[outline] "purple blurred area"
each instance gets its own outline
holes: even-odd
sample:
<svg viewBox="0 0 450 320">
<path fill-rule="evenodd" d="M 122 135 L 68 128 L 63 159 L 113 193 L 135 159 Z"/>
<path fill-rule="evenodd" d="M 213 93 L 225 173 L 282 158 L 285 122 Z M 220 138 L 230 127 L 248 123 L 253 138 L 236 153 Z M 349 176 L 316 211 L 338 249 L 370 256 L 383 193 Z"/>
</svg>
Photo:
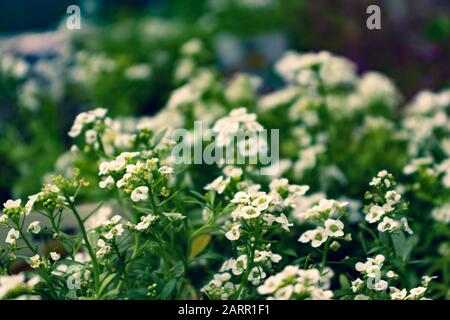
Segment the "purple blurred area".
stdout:
<svg viewBox="0 0 450 320">
<path fill-rule="evenodd" d="M 409 97 L 422 88 L 438 89 L 450 84 L 450 1 L 446 0 L 372 0 L 336 1 L 317 0 L 306 2 L 302 13 L 297 22 L 297 31 L 291 30 L 291 40 L 299 49 L 308 50 L 327 50 L 344 55 L 357 63 L 361 71 L 371 69 L 386 73 L 398 84 L 405 96 Z M 368 16 L 365 12 L 366 8 L 373 3 L 381 8 L 381 30 L 369 30 L 364 27 Z"/>
</svg>

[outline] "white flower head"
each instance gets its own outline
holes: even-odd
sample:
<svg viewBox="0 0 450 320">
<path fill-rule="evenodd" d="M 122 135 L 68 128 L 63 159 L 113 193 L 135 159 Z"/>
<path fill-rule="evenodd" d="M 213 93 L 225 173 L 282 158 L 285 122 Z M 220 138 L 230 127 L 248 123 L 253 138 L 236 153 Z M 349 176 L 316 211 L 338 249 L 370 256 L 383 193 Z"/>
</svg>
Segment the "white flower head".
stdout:
<svg viewBox="0 0 450 320">
<path fill-rule="evenodd" d="M 339 220 L 338 220 L 329 219 L 325 221 L 325 227 L 327 235 L 331 237 L 343 237 L 344 235 L 343 228 L 344 230 L 344 224 Z"/>
<path fill-rule="evenodd" d="M 12 209 L 20 207 L 21 203 L 21 199 L 14 200 L 8 199 L 3 205 L 5 209 Z"/>
<path fill-rule="evenodd" d="M 35 269 L 38 268 L 39 268 L 42 263 L 40 256 L 37 254 L 33 256 L 30 259 L 30 264 L 31 268 Z"/>
<path fill-rule="evenodd" d="M 149 214 L 149 215 L 141 217 L 141 220 L 135 227 L 136 230 L 140 231 L 148 229 L 148 228 L 156 218 L 156 216 L 152 214 Z"/>
<path fill-rule="evenodd" d="M 234 224 L 231 228 L 225 235 L 228 240 L 233 241 L 238 240 L 240 237 L 240 229 L 239 231 L 240 225 L 238 224 Z"/>
<path fill-rule="evenodd" d="M 144 186 L 140 186 L 133 190 L 131 194 L 131 200 L 135 202 L 137 202 L 144 201 L 148 199 L 148 191 L 149 191 L 148 187 Z"/>
<path fill-rule="evenodd" d="M 289 228 L 293 226 L 293 223 L 290 223 L 287 218 L 285 214 L 283 212 L 280 216 L 275 218 L 275 222 L 279 223 L 283 229 L 289 232 L 290 230 Z"/>
<path fill-rule="evenodd" d="M 115 182 L 112 176 L 110 175 L 106 177 L 106 178 L 99 182 L 99 186 L 101 189 L 108 188 L 115 185 Z"/>
<path fill-rule="evenodd" d="M 160 173 L 163 175 L 167 175 L 172 174 L 175 172 L 173 168 L 168 166 L 163 166 L 159 168 L 158 171 Z"/>
<path fill-rule="evenodd" d="M 205 187 L 205 190 L 213 190 L 217 191 L 218 194 L 222 194 L 230 182 L 230 178 L 228 176 L 225 180 L 223 176 L 219 176 L 219 177 Z"/>
<path fill-rule="evenodd" d="M 40 223 L 39 221 L 35 221 L 31 223 L 30 224 L 28 227 L 27 231 L 34 234 L 38 234 L 41 230 Z"/>
<path fill-rule="evenodd" d="M 258 217 L 261 215 L 261 211 L 259 209 L 252 206 L 245 206 L 241 208 L 240 211 L 239 217 L 243 218 L 244 219 L 253 219 Z"/>
<path fill-rule="evenodd" d="M 163 215 L 170 219 L 175 220 L 182 220 L 186 218 L 187 217 L 182 214 L 177 212 L 163 212 Z"/>
<path fill-rule="evenodd" d="M 50 256 L 53 261 L 58 261 L 61 257 L 62 256 L 58 253 L 53 251 L 51 253 L 50 251 Z"/>
<path fill-rule="evenodd" d="M 229 202 L 233 203 L 244 204 L 248 204 L 250 200 L 250 197 L 246 192 L 240 191 L 235 194 L 233 199 Z"/>
<path fill-rule="evenodd" d="M 6 243 L 10 245 L 12 245 L 16 244 L 16 240 L 19 239 L 20 234 L 19 231 L 13 228 L 11 229 L 10 229 L 5 240 Z"/>
</svg>

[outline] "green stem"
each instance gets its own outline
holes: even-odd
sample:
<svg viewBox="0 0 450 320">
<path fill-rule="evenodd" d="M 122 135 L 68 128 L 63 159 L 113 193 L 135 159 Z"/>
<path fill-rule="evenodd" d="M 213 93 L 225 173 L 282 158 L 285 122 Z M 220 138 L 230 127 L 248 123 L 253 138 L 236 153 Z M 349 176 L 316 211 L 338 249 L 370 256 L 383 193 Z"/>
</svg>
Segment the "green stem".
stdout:
<svg viewBox="0 0 450 320">
<path fill-rule="evenodd" d="M 325 244 L 324 250 L 323 250 L 322 254 L 322 258 L 320 266 L 320 272 L 322 272 L 325 267 L 325 266 L 327 259 L 330 244 L 330 240 L 327 240 Z"/>
<path fill-rule="evenodd" d="M 247 263 L 247 267 L 244 275 L 242 279 L 241 278 L 241 283 L 237 293 L 236 296 L 236 300 L 238 300 L 242 292 L 243 294 L 243 288 L 247 286 L 248 280 L 248 278 L 249 274 L 253 267 L 253 261 L 257 243 L 258 243 L 258 238 L 255 238 L 255 240 L 252 245 L 250 250 L 250 254 L 248 256 Z"/>
<path fill-rule="evenodd" d="M 91 259 L 94 271 L 94 278 L 95 290 L 97 296 L 100 288 L 100 270 L 96 255 L 90 244 L 87 234 L 87 233 L 80 215 L 79 214 L 69 197 L 65 195 L 66 200 L 69 204 L 69 206 L 75 217 L 79 226 L 89 255 Z"/>
</svg>

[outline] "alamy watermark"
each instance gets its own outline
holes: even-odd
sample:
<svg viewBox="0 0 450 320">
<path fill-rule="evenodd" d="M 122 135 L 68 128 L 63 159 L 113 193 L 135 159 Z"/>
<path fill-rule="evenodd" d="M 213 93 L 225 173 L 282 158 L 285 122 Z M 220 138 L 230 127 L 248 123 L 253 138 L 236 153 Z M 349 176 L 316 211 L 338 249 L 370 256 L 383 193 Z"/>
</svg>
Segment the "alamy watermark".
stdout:
<svg viewBox="0 0 450 320">
<path fill-rule="evenodd" d="M 74 30 L 74 29 L 78 30 L 81 29 L 81 10 L 79 6 L 75 5 L 71 5 L 67 8 L 66 13 L 71 15 L 69 16 L 68 16 L 66 21 L 66 25 L 69 30 Z"/>
<path fill-rule="evenodd" d="M 377 5 L 371 5 L 367 7 L 366 14 L 370 14 L 366 21 L 366 25 L 369 30 L 372 30 L 377 29 L 377 30 L 381 29 L 381 10 L 379 6 Z"/>
</svg>

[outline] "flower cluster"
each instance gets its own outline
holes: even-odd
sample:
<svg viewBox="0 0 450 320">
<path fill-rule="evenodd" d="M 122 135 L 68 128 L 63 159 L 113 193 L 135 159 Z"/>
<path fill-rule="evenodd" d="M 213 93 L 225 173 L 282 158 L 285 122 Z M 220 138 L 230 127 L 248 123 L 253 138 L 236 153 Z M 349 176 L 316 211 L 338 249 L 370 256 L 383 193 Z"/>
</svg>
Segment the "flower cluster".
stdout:
<svg viewBox="0 0 450 320">
<path fill-rule="evenodd" d="M 438 221 L 448 224 L 450 223 L 450 204 L 445 204 L 445 205 L 433 209 L 432 213 L 431 213 L 433 218 Z"/>
<path fill-rule="evenodd" d="M 32 295 L 33 289 L 38 285 L 41 280 L 39 276 L 34 276 L 31 278 L 27 279 L 24 273 L 19 274 L 10 276 L 0 276 L 0 300 L 4 299 L 8 299 L 8 296 L 11 292 L 19 296 L 15 299 L 22 300 L 32 300 L 40 298 Z"/>
<path fill-rule="evenodd" d="M 347 204 L 346 202 L 340 202 L 335 200 L 321 199 L 318 204 L 310 208 L 303 212 L 298 213 L 297 217 L 304 222 L 309 222 L 317 225 L 316 229 L 307 231 L 302 234 L 298 240 L 303 243 L 311 242 L 311 247 L 319 247 L 324 243 L 330 240 L 333 240 L 332 247 L 339 247 L 338 239 L 342 239 L 351 240 L 351 235 L 349 234 L 345 235 L 344 230 L 344 223 L 340 220 L 345 213 L 343 209 Z"/>
<path fill-rule="evenodd" d="M 355 300 L 382 299 L 401 300 L 413 300 L 424 299 L 424 296 L 428 288 L 428 285 L 432 278 L 427 276 L 422 277 L 422 286 L 412 288 L 408 291 L 407 289 L 399 289 L 392 284 L 398 283 L 399 275 L 392 270 L 384 271 L 383 266 L 385 262 L 385 256 L 380 254 L 372 258 L 368 258 L 366 262 L 360 262 L 356 263 L 355 268 L 363 277 L 363 279 L 359 278 L 355 279 L 351 284 L 352 292 L 356 294 L 354 297 Z"/>
<path fill-rule="evenodd" d="M 106 117 L 107 109 L 101 108 L 97 108 L 97 109 L 79 114 L 75 119 L 74 123 L 71 128 L 68 134 L 71 138 L 75 138 L 79 136 L 84 133 L 84 140 L 87 145 L 91 146 L 96 150 L 100 148 L 101 143 L 101 135 L 104 130 L 106 126 L 110 125 L 112 119 Z"/>
<path fill-rule="evenodd" d="M 252 267 L 249 269 L 249 256 L 245 254 L 242 254 L 235 259 L 233 258 L 226 260 L 222 265 L 218 273 L 214 275 L 212 280 L 203 287 L 202 290 L 209 298 L 216 299 L 222 299 L 239 298 L 239 294 L 241 293 L 240 286 L 241 285 L 233 283 L 233 278 L 239 278 L 243 279 L 254 286 L 258 286 L 263 282 L 267 275 L 265 271 L 272 270 L 272 263 L 279 263 L 283 257 L 270 251 L 270 245 L 267 245 L 265 250 L 254 250 L 253 257 Z"/>
<path fill-rule="evenodd" d="M 407 204 L 402 199 L 402 195 L 393 189 L 396 183 L 393 176 L 385 170 L 381 170 L 372 180 L 369 185 L 374 188 L 374 192 L 366 192 L 365 198 L 371 200 L 371 203 L 365 207 L 366 215 L 365 220 L 371 224 L 374 223 L 378 223 L 377 228 L 379 232 L 387 232 L 391 233 L 398 230 L 402 230 L 410 234 L 414 234 L 409 225 L 406 217 L 401 217 L 402 212 L 407 209 Z"/>
<path fill-rule="evenodd" d="M 151 182 L 161 180 L 174 173 L 174 168 L 165 165 L 159 166 L 159 159 L 154 157 L 145 159 L 135 160 L 141 154 L 138 152 L 123 152 L 111 161 L 104 161 L 100 163 L 99 170 L 99 175 L 104 177 L 99 183 L 99 187 L 103 189 L 105 188 L 112 189 L 116 187 L 124 190 L 125 193 L 130 194 L 130 198 L 134 202 L 146 201 L 149 197 L 149 185 Z"/>
<path fill-rule="evenodd" d="M 301 54 L 289 52 L 274 67 L 286 83 L 285 87 L 261 95 L 262 79 L 242 73 L 223 80 L 213 67 L 202 64 L 206 43 L 192 38 L 180 47 L 181 58 L 174 68 L 173 80 L 179 87 L 170 94 L 164 108 L 154 116 L 113 119 L 101 108 L 79 114 L 69 133 L 78 143 L 57 161 L 55 172 L 61 174 L 49 179 L 46 175 L 41 191 L 30 196 L 5 201 L 0 218 L 0 226 L 5 229 L 0 255 L 0 274 L 11 273 L 18 258 L 23 258 L 31 268 L 30 274 L 40 274 L 39 285 L 28 284 L 23 277 L 0 278 L 0 298 L 11 298 L 17 284 L 29 294 L 54 299 L 202 299 L 404 299 L 443 298 L 448 295 L 448 238 L 450 182 L 450 141 L 448 137 L 449 92 L 418 94 L 403 115 L 394 111 L 402 99 L 392 82 L 383 75 L 371 72 L 358 76 L 351 61 L 325 52 Z M 170 136 L 174 129 L 183 127 L 202 147 L 208 137 L 195 135 L 194 120 L 199 120 L 216 135 L 215 144 L 221 148 L 233 147 L 243 156 L 251 157 L 269 149 L 269 140 L 262 139 L 263 128 L 280 128 L 279 161 L 269 175 L 258 175 L 259 163 L 231 163 L 228 154 L 216 156 L 216 166 L 176 164 L 172 155 L 176 142 Z M 138 62 L 117 64 L 106 55 L 80 56 L 83 64 L 80 75 L 88 77 L 86 66 L 92 69 L 92 81 L 114 74 L 134 83 L 148 83 L 158 71 L 157 63 Z M 367 184 L 367 174 L 383 168 L 370 182 L 371 191 L 365 193 L 367 204 L 361 211 L 362 192 Z M 439 283 L 431 282 L 432 277 L 424 276 L 421 285 L 415 287 L 419 271 L 439 275 Z M 355 261 L 360 276 L 350 283 Z M 234 146 L 234 138 L 241 133 L 245 137 Z M 42 245 L 48 238 L 52 243 Z"/>
<path fill-rule="evenodd" d="M 329 269 L 325 270 L 321 273 L 318 269 L 301 269 L 297 266 L 288 265 L 281 272 L 273 276 L 268 277 L 262 285 L 258 287 L 258 294 L 269 296 L 269 299 L 282 300 L 287 300 L 291 299 L 296 300 L 327 300 L 333 298 L 333 292 L 329 290 L 330 280 L 333 276 L 333 272 Z"/>
</svg>

